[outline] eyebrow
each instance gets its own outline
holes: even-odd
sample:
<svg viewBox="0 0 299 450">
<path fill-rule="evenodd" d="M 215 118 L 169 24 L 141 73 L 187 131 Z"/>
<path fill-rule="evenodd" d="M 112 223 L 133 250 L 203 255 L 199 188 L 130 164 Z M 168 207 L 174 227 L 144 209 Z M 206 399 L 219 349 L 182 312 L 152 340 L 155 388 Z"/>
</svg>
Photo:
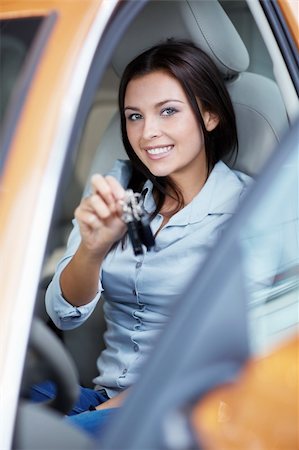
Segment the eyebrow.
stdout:
<svg viewBox="0 0 299 450">
<path fill-rule="evenodd" d="M 156 107 L 160 107 L 167 103 L 171 102 L 175 102 L 183 104 L 185 102 L 175 99 L 168 99 L 161 101 L 154 105 Z M 128 110 L 140 111 L 140 108 L 132 106 L 126 106 L 124 109 L 125 111 Z"/>
</svg>

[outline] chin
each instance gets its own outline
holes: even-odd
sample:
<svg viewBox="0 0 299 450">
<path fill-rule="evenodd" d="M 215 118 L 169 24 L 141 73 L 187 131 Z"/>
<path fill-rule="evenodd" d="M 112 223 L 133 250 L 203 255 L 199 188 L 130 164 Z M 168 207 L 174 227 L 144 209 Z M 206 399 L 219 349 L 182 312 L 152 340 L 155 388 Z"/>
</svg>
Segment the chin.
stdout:
<svg viewBox="0 0 299 450">
<path fill-rule="evenodd" d="M 170 175 L 170 171 L 162 170 L 151 170 L 149 167 L 150 172 L 156 177 L 165 177 Z"/>
<path fill-rule="evenodd" d="M 147 164 L 147 167 L 148 169 L 154 176 L 159 177 L 165 177 L 171 175 L 171 174 L 173 170 L 168 167 L 160 167 L 156 164 Z"/>
</svg>

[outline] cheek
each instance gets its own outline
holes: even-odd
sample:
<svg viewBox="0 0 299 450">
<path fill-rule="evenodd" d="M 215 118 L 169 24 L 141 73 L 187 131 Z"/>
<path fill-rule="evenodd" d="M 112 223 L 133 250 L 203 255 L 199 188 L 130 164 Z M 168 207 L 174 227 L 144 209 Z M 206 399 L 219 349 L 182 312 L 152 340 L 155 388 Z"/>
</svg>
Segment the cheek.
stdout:
<svg viewBox="0 0 299 450">
<path fill-rule="evenodd" d="M 201 128 L 200 130 L 197 123 L 192 116 L 189 121 L 187 120 L 183 122 L 185 123 L 177 123 L 175 129 L 174 127 L 174 131 L 179 139 L 187 144 L 190 143 L 194 144 L 199 145 L 201 146 L 203 142 L 203 134 Z"/>
<path fill-rule="evenodd" d="M 132 147 L 136 146 L 136 143 L 138 139 L 138 128 L 135 123 L 134 126 L 131 124 L 127 126 L 127 135 L 130 143 Z"/>
<path fill-rule="evenodd" d="M 130 128 L 127 128 L 127 137 L 130 144 L 133 149 L 134 151 L 135 149 L 135 143 L 134 136 Z"/>
<path fill-rule="evenodd" d="M 127 133 L 128 139 L 133 150 L 137 156 L 141 159 L 144 157 L 143 152 L 141 148 L 140 149 L 141 143 L 142 134 L 141 127 L 137 125 L 140 125 L 138 124 L 133 124 L 135 125 L 127 128 Z"/>
<path fill-rule="evenodd" d="M 188 130 L 186 126 L 186 133 L 192 141 L 193 142 L 201 147 L 204 143 L 204 137 L 202 129 L 199 126 L 197 122 L 194 118 L 193 115 L 190 119 L 188 128 Z"/>
</svg>

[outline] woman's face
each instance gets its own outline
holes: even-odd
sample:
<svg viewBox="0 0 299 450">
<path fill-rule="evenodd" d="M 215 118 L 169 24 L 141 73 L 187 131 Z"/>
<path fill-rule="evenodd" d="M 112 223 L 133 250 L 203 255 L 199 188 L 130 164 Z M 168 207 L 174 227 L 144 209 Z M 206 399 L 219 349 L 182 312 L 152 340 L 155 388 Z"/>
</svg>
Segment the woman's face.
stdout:
<svg viewBox="0 0 299 450">
<path fill-rule="evenodd" d="M 164 71 L 156 71 L 149 74 L 132 79 L 128 84 L 125 95 L 125 111 L 127 135 L 133 150 L 154 176 L 169 176 L 182 185 L 185 179 L 197 177 L 202 170 L 206 170 L 206 158 L 203 135 L 184 91 L 177 80 Z M 202 115 L 207 129 L 211 128 L 213 119 L 216 127 L 218 122 L 215 117 L 204 111 Z"/>
</svg>

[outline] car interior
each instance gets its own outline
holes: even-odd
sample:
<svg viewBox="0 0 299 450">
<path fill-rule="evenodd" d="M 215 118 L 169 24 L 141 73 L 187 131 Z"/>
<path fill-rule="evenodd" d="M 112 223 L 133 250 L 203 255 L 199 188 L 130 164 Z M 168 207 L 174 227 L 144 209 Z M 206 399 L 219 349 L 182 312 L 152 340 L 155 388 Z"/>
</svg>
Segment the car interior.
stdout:
<svg viewBox="0 0 299 450">
<path fill-rule="evenodd" d="M 235 169 L 240 170 L 256 179 L 260 176 L 271 154 L 282 139 L 292 120 L 292 109 L 286 87 L 290 84 L 283 69 L 279 70 L 263 39 L 253 14 L 246 1 L 187 1 L 158 0 L 148 1 L 120 39 L 91 105 L 78 148 L 72 153 L 72 160 L 68 162 L 72 169 L 60 199 L 61 205 L 54 218 L 49 237 L 48 248 L 37 297 L 35 313 L 36 318 L 46 323 L 56 336 L 45 336 L 45 341 L 56 350 L 57 337 L 68 353 L 61 356 L 66 365 L 65 372 L 76 372 L 81 385 L 93 387 L 92 379 L 97 375 L 96 360 L 104 346 L 103 334 L 105 330 L 101 302 L 97 306 L 94 312 L 84 325 L 74 330 L 64 331 L 56 330 L 45 312 L 44 301 L 45 290 L 54 272 L 56 263 L 63 255 L 71 228 L 74 211 L 88 187 L 90 176 L 96 172 L 108 174 L 115 160 L 127 158 L 121 142 L 119 116 L 117 109 L 117 92 L 119 79 L 127 63 L 135 56 L 152 45 L 168 38 L 176 38 L 192 40 L 210 55 L 220 70 L 232 99 L 237 121 L 239 150 L 236 162 L 227 161 Z M 33 427 L 23 418 L 29 414 L 23 413 L 17 420 L 16 448 L 33 448 L 34 437 L 28 437 L 28 431 Z M 37 379 L 32 375 L 37 371 L 39 380 L 50 368 L 40 370 L 40 365 L 29 353 L 24 378 L 24 388 Z M 68 392 L 70 403 L 76 395 L 75 381 L 66 387 L 62 380 L 66 377 L 56 373 L 56 378 L 62 379 L 60 388 Z M 90 444 L 86 439 L 83 443 L 76 434 L 68 447 L 66 439 L 64 448 L 88 448 Z M 42 360 L 44 351 L 38 348 L 33 336 L 31 346 Z M 52 407 L 65 414 L 65 403 L 62 407 L 57 404 Z M 53 429 L 59 425 L 54 420 Z M 47 415 L 46 420 L 50 423 L 51 419 Z M 65 375 L 71 380 L 72 375 Z"/>
<path fill-rule="evenodd" d="M 74 168 L 63 198 L 62 213 L 52 234 L 55 247 L 45 265 L 38 308 L 43 309 L 43 291 L 54 271 L 57 260 L 62 256 L 70 230 L 73 214 L 91 175 L 98 172 L 106 175 L 111 169 L 115 160 L 127 158 L 121 142 L 119 117 L 117 110 L 117 91 L 119 78 L 126 64 L 141 51 L 164 39 L 175 37 L 192 40 L 206 50 L 214 60 L 223 74 L 236 111 L 239 145 L 238 157 L 234 167 L 254 177 L 258 174 L 269 155 L 288 127 L 288 113 L 278 86 L 275 82 L 270 57 L 262 40 L 246 2 L 217 2 L 155 1 L 147 4 L 129 28 L 114 54 L 91 107 L 74 164 Z M 104 325 L 100 303 L 91 318 L 79 329 L 63 332 L 64 341 L 79 365 L 83 385 L 90 386 L 92 378 L 96 375 L 95 361 L 104 343 L 99 335 L 99 324 Z M 85 351 L 82 342 L 89 342 L 89 355 Z M 155 34 L 152 33 L 150 23 L 155 23 Z M 221 27 L 214 28 L 213 23 L 220 23 Z M 90 342 L 96 342 L 95 348 L 90 347 Z M 246 24 L 245 30 L 242 24 Z"/>
</svg>

